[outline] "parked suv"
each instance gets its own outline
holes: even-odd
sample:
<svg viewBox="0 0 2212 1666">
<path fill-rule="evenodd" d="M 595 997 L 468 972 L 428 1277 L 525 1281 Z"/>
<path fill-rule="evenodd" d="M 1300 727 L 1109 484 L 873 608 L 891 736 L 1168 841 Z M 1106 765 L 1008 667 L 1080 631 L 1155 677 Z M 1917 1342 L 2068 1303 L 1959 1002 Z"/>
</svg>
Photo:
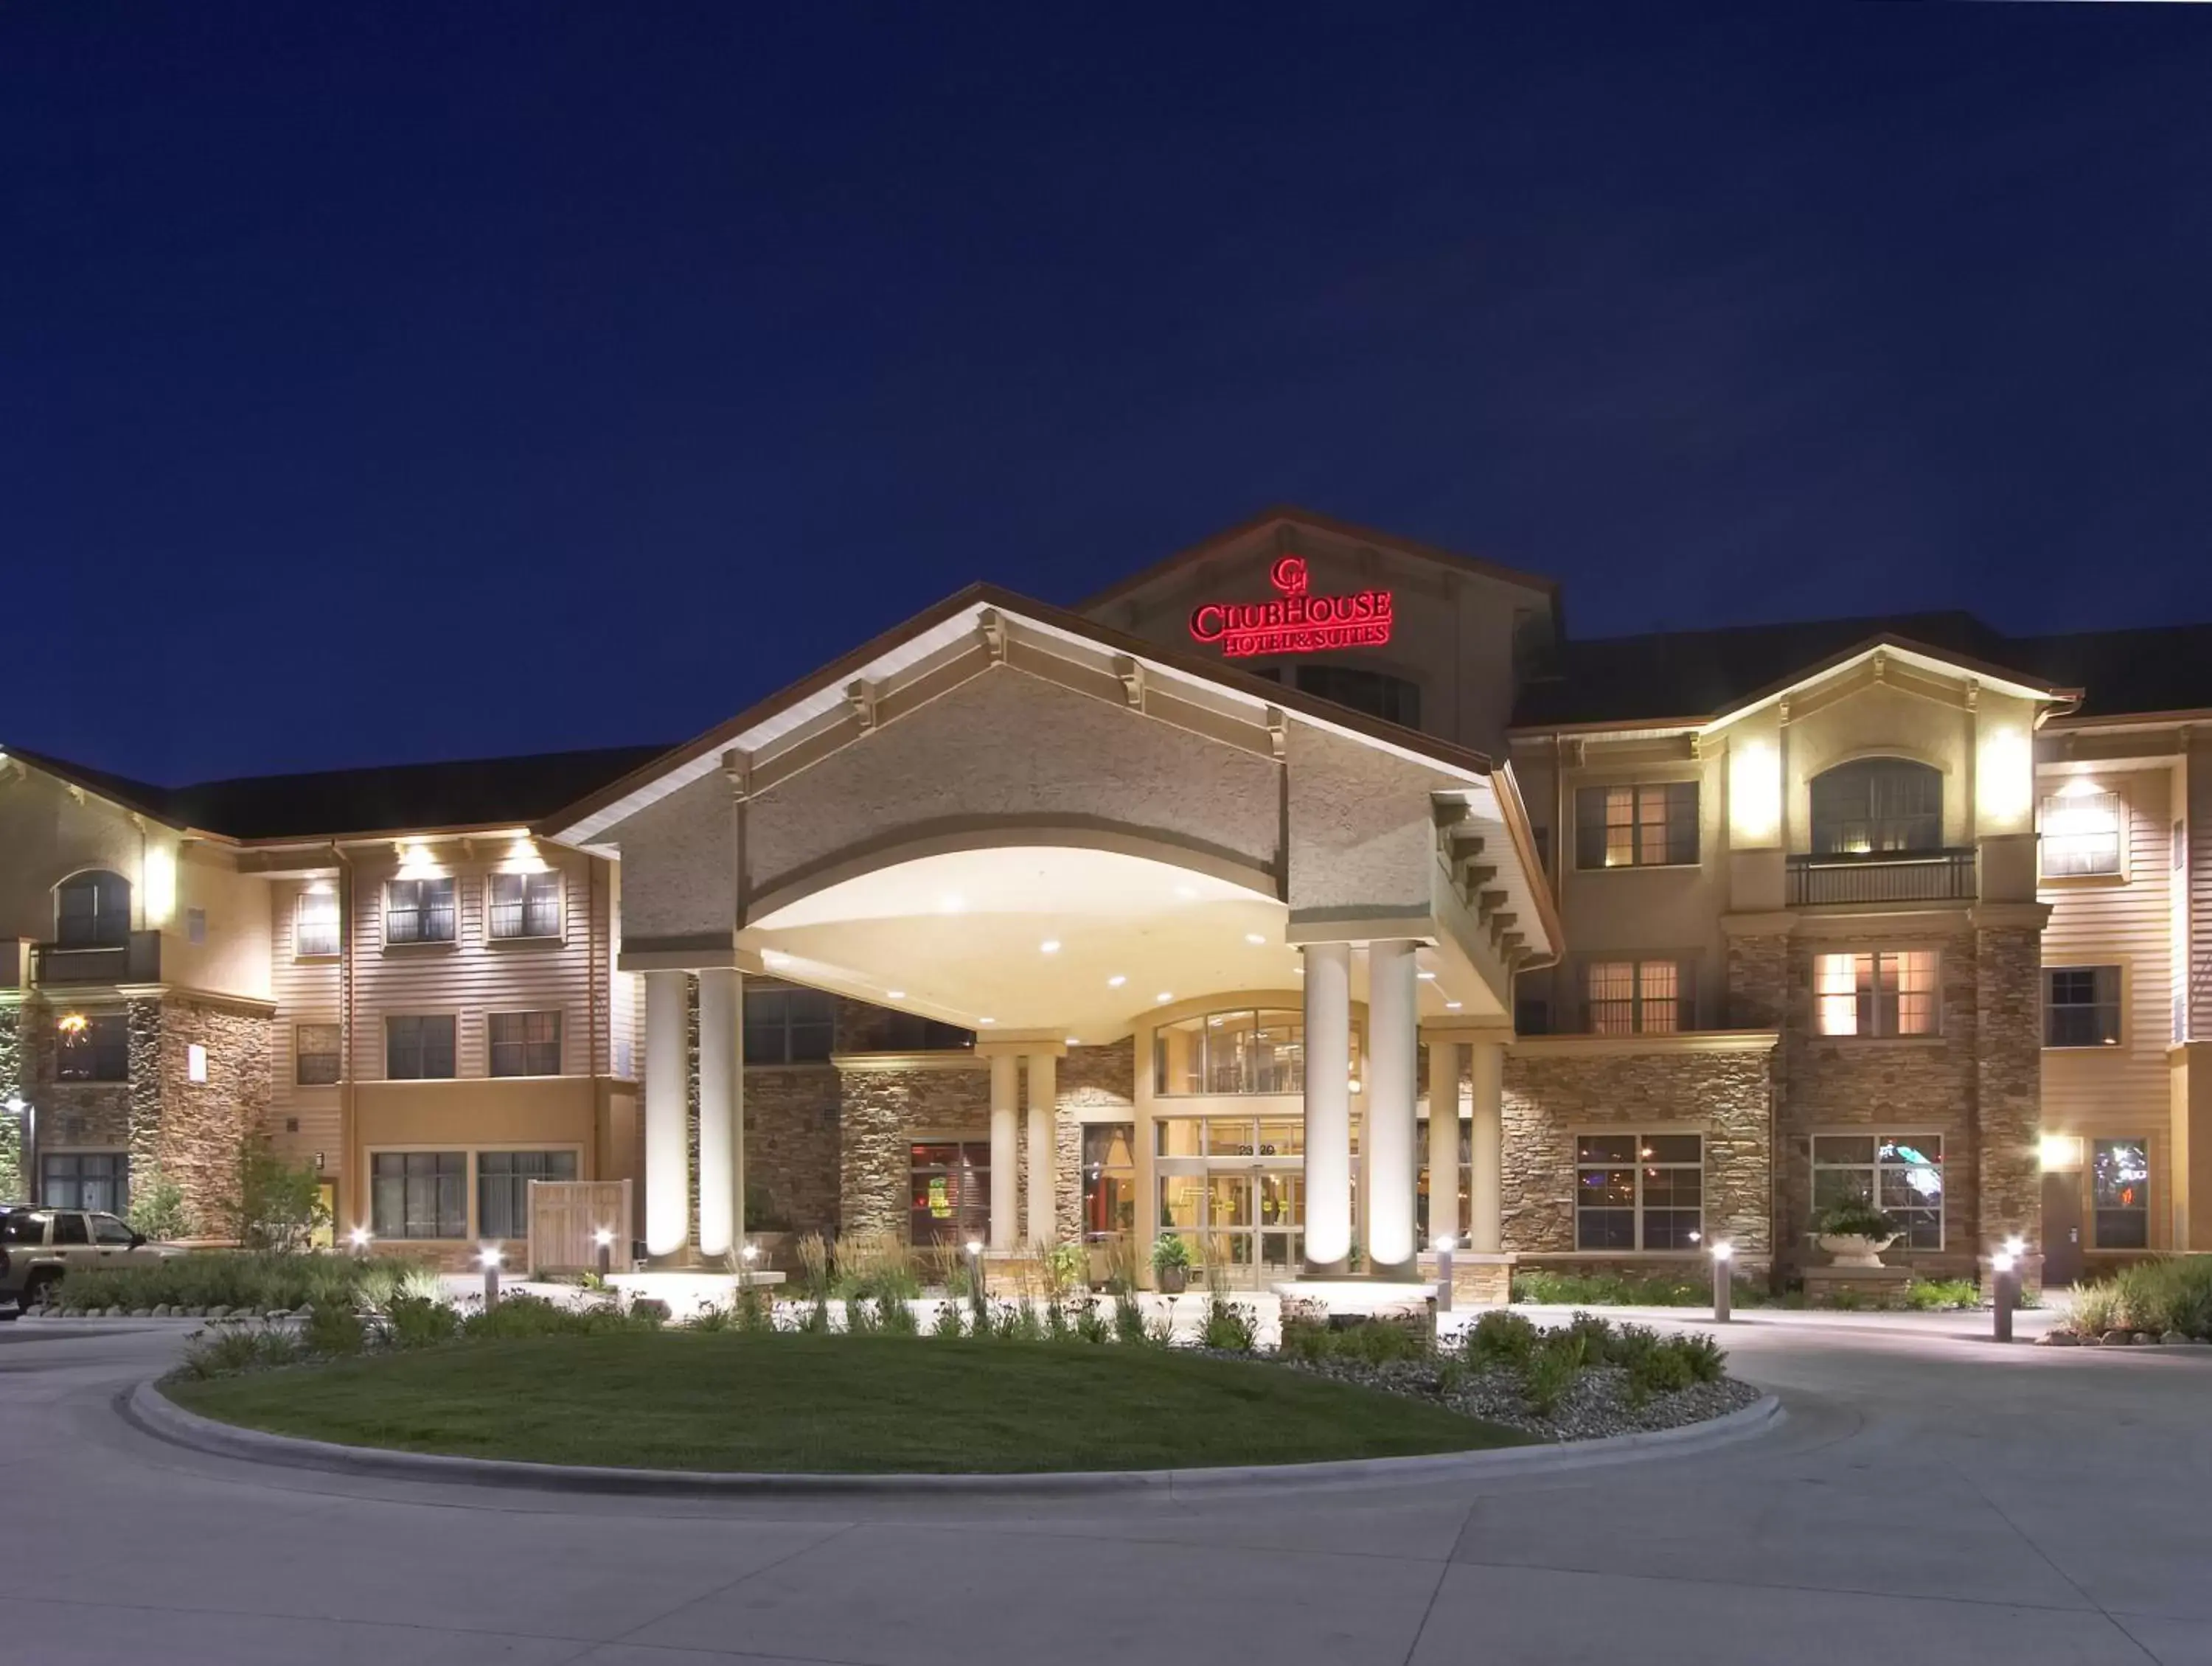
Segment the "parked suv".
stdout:
<svg viewBox="0 0 2212 1666">
<path fill-rule="evenodd" d="M 17 1203 L 0 1205 L 0 1320 L 11 1320 L 43 1299 L 47 1290 L 70 1268 L 145 1264 L 180 1252 L 152 1244 L 118 1217 L 107 1214 Z"/>
</svg>

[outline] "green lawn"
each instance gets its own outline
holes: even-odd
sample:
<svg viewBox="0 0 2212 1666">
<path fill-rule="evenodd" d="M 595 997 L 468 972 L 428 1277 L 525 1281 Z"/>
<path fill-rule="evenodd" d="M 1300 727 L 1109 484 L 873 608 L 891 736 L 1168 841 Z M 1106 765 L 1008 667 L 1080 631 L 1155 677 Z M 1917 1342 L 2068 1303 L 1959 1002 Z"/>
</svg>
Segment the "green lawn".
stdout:
<svg viewBox="0 0 2212 1666">
<path fill-rule="evenodd" d="M 1132 1346 L 1048 1345 L 915 1338 L 660 1333 L 487 1342 L 167 1387 L 176 1402 L 208 1416 L 276 1433 L 343 1443 L 488 1457 L 639 1468 L 769 1471 L 976 1472 L 1132 1469 L 1301 1462 L 1437 1452 L 1521 1444 L 1524 1436 L 1431 1406 L 1273 1366 Z"/>
</svg>

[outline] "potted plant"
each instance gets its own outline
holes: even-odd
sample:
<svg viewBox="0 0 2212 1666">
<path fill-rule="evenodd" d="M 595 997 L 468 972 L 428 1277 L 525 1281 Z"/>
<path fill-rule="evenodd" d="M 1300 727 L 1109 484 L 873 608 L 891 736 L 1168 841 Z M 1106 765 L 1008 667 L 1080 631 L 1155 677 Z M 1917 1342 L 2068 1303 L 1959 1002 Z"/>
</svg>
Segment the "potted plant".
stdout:
<svg viewBox="0 0 2212 1666">
<path fill-rule="evenodd" d="M 1152 1262 L 1157 1287 L 1161 1293 L 1170 1295 L 1179 1295 L 1186 1289 L 1191 1262 L 1190 1251 L 1187 1242 L 1180 1236 L 1171 1233 L 1162 1233 L 1157 1239 L 1152 1251 Z"/>
<path fill-rule="evenodd" d="M 1881 1255 L 1899 1236 L 1896 1221 L 1861 1197 L 1851 1197 L 1822 1212 L 1815 1221 L 1815 1240 L 1838 1267 L 1881 1268 Z"/>
</svg>

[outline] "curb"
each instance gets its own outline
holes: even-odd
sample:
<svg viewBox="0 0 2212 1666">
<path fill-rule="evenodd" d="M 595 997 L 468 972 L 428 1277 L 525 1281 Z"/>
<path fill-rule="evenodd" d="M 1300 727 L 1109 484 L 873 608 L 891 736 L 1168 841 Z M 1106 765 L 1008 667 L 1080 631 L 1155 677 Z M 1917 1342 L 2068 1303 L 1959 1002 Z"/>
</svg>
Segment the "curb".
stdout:
<svg viewBox="0 0 2212 1666">
<path fill-rule="evenodd" d="M 149 1378 L 118 1403 L 122 1415 L 143 1431 L 173 1445 L 245 1462 L 386 1479 L 608 1494 L 684 1497 L 1016 1495 L 1019 1496 L 1233 1492 L 1463 1480 L 1569 1469 L 1704 1450 L 1750 1437 L 1778 1424 L 1785 1414 L 1772 1393 L 1721 1417 L 1681 1427 L 1577 1442 L 1444 1454 L 1280 1465 L 1182 1469 L 964 1475 L 708 1472 L 557 1465 L 366 1448 L 267 1433 L 207 1419 L 178 1406 Z"/>
</svg>

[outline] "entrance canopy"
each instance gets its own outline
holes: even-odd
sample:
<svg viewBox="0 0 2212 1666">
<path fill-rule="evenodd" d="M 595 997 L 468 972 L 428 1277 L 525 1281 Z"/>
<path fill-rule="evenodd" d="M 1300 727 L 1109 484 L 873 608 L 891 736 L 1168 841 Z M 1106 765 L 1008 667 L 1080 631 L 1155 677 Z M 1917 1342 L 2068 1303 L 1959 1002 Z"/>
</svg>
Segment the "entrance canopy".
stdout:
<svg viewBox="0 0 2212 1666">
<path fill-rule="evenodd" d="M 1041 603 L 978 585 L 557 816 L 542 832 L 621 858 L 625 969 L 753 969 L 971 1027 L 1114 1039 L 1152 1007 L 1218 992 L 1296 987 L 1303 944 L 1411 942 L 1420 966 L 1422 1016 L 1505 1017 L 1515 968 L 1557 957 L 1560 935 L 1510 770 L 1476 754 L 1221 666 L 1131 639 Z"/>
</svg>

